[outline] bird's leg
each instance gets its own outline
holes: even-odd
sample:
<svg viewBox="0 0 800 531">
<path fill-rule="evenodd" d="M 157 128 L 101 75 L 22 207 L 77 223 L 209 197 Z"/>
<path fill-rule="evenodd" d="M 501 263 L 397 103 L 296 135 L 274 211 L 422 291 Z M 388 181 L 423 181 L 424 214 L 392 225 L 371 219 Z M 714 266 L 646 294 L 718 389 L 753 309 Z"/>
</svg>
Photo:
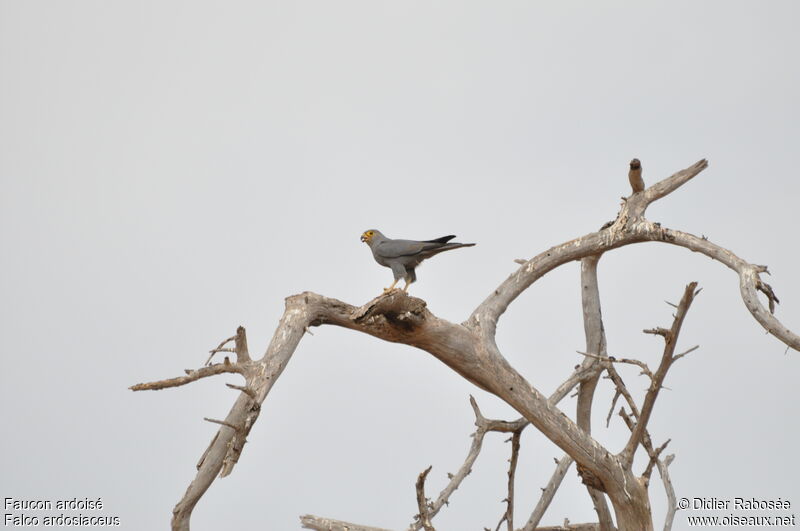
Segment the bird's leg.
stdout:
<svg viewBox="0 0 800 531">
<path fill-rule="evenodd" d="M 398 281 L 398 279 L 395 279 L 391 285 L 387 288 L 384 288 L 384 293 L 386 293 L 393 290 Z"/>
<path fill-rule="evenodd" d="M 413 281 L 408 281 L 410 280 L 406 279 L 406 282 L 403 288 L 402 287 L 403 292 L 407 292 L 410 285 Z"/>
</svg>

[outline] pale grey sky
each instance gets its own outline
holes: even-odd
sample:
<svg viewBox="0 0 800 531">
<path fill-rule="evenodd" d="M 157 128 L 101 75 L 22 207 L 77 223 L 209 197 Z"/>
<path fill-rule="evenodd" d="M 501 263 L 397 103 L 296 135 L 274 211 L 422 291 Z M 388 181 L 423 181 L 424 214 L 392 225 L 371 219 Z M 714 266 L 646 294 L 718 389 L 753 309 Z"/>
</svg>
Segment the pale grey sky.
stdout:
<svg viewBox="0 0 800 531">
<path fill-rule="evenodd" d="M 49 499 L 103 497 L 105 515 L 119 515 L 124 530 L 166 529 L 173 507 L 194 475 L 194 466 L 216 429 L 202 417 L 223 418 L 235 398 L 222 377 L 159 393 L 131 393 L 131 384 L 178 375 L 203 363 L 209 350 L 244 324 L 253 353 L 263 352 L 282 312 L 284 297 L 307 289 L 361 305 L 391 282 L 391 272 L 376 265 L 358 235 L 373 226 L 390 236 L 426 239 L 452 233 L 479 245 L 437 257 L 422 267 L 412 291 L 440 316 L 459 322 L 526 257 L 595 229 L 616 215 L 630 158 L 640 157 L 648 184 L 706 157 L 710 168 L 648 212 L 651 220 L 705 236 L 755 263 L 769 265 L 783 323 L 800 330 L 797 149 L 800 141 L 800 43 L 797 2 L 404 2 L 0 1 L 0 333 L 3 355 L 0 389 L 5 434 L 0 440 L 0 497 Z M 432 463 L 429 491 L 434 492 L 465 457 L 473 428 L 468 396 L 472 392 L 487 415 L 516 419 L 509 407 L 480 391 L 425 353 L 331 327 L 305 338 L 267 401 L 234 475 L 214 483 L 195 511 L 192 529 L 299 529 L 298 515 L 309 513 L 402 530 L 416 511 L 413 484 L 418 473 Z M 650 427 L 656 443 L 671 437 L 672 476 L 678 496 L 788 498 L 800 514 L 798 413 L 800 357 L 763 331 L 740 302 L 737 277 L 723 266 L 682 249 L 649 244 L 614 251 L 600 262 L 600 281 L 610 353 L 657 362 L 662 344 L 640 330 L 667 324 L 685 284 L 696 279 L 704 289 L 691 310 L 680 343 L 702 347 L 672 368 Z M 583 347 L 578 264 L 569 264 L 539 280 L 500 321 L 498 341 L 509 361 L 546 394 L 566 377 Z M 502 513 L 509 446 L 498 434 L 489 435 L 473 474 L 435 521 L 441 531 L 493 528 Z M 524 436 L 517 491 L 517 522 L 525 522 L 561 451 L 530 428 Z M 573 469 L 543 522 L 592 521 L 594 513 Z M 618 418 L 603 426 L 611 389 L 604 380 L 596 402 L 594 436 L 617 451 L 626 433 Z M 659 528 L 665 508 L 661 483 L 653 482 L 652 496 Z M 629 386 L 642 390 L 647 382 L 628 371 Z M 674 529 L 686 529 L 686 512 L 678 512 Z M 562 405 L 572 415 L 574 398 Z"/>
</svg>

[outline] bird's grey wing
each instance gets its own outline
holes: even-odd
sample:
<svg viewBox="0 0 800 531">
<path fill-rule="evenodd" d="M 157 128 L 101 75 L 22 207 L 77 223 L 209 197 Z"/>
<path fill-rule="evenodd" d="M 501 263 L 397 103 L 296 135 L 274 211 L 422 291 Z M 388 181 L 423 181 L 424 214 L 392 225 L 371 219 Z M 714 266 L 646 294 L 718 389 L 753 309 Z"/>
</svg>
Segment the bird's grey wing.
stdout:
<svg viewBox="0 0 800 531">
<path fill-rule="evenodd" d="M 375 250 L 377 254 L 383 258 L 396 258 L 406 256 L 413 256 L 430 247 L 440 247 L 442 244 L 430 242 L 425 242 L 410 240 L 390 240 L 388 239 L 376 245 Z"/>
</svg>

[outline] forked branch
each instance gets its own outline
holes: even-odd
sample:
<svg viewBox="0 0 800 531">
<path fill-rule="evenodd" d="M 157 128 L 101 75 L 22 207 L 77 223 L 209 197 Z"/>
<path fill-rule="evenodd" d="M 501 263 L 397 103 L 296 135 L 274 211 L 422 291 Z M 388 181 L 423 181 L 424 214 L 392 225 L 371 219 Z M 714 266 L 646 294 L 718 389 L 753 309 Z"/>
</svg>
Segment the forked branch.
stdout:
<svg viewBox="0 0 800 531">
<path fill-rule="evenodd" d="M 235 387 L 240 394 L 199 463 L 197 475 L 174 510 L 173 531 L 188 531 L 192 509 L 217 475 L 228 475 L 236 462 L 263 403 L 309 327 L 330 324 L 365 333 L 387 341 L 403 343 L 431 353 L 463 377 L 507 402 L 522 415 L 521 422 L 532 424 L 577 462 L 583 474 L 597 479 L 596 490 L 603 490 L 612 501 L 620 529 L 639 531 L 652 528 L 651 518 L 634 507 L 647 505 L 647 493 L 629 469 L 636 447 L 645 440 L 647 423 L 669 364 L 684 354 L 674 355 L 674 347 L 682 316 L 664 336 L 667 342 L 661 364 L 654 374 L 641 411 L 636 413 L 636 424 L 620 460 L 591 437 L 585 419 L 593 389 L 606 353 L 587 335 L 587 357 L 579 370 L 554 393 L 558 395 L 580 382 L 584 398 L 580 400 L 577 425 L 556 407 L 552 397 L 547 399 L 508 363 L 495 343 L 496 322 L 514 300 L 534 282 L 553 269 L 568 262 L 595 257 L 622 246 L 644 242 L 658 242 L 681 246 L 723 263 L 739 274 L 741 295 L 749 311 L 762 326 L 793 349 L 800 350 L 800 338 L 774 317 L 774 306 L 778 301 L 772 288 L 759 278 L 767 268 L 746 262 L 728 250 L 690 234 L 666 228 L 643 217 L 648 205 L 678 189 L 707 167 L 707 161 L 703 160 L 626 199 L 615 221 L 594 232 L 549 249 L 526 262 L 483 301 L 462 325 L 438 318 L 427 309 L 425 302 L 401 292 L 389 292 L 360 307 L 307 292 L 286 299 L 286 310 L 263 358 L 251 360 L 242 328 L 234 335 L 236 359 L 190 371 L 186 376 L 132 386 L 133 390 L 151 390 L 180 386 L 205 377 L 229 372 L 243 374 L 247 385 Z M 594 337 L 602 330 L 598 303 L 597 324 L 587 325 Z M 231 351 L 227 340 L 211 353 Z M 758 291 L 767 296 L 769 310 L 760 302 Z M 438 499 L 428 509 L 433 516 Z M 613 378 L 612 365 L 604 367 Z M 310 519 L 308 525 L 324 525 Z"/>
</svg>

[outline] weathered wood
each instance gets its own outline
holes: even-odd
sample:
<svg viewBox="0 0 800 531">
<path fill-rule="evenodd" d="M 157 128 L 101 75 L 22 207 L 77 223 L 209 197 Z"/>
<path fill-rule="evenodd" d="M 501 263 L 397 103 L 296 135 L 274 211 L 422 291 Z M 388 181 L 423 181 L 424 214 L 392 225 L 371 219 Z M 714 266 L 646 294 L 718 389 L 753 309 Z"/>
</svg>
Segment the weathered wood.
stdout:
<svg viewBox="0 0 800 531">
<path fill-rule="evenodd" d="M 650 222 L 643 216 L 650 204 L 678 189 L 707 167 L 705 159 L 625 199 L 615 221 L 594 232 L 549 249 L 525 262 L 487 297 L 461 325 L 436 317 L 422 300 L 398 290 L 386 293 L 359 307 L 309 292 L 286 298 L 286 309 L 263 358 L 251 360 L 243 328 L 211 352 L 235 352 L 236 359 L 187 372 L 186 376 L 132 386 L 132 390 L 152 390 L 178 386 L 221 373 L 239 373 L 246 379 L 237 399 L 220 428 L 198 464 L 198 473 L 173 511 L 172 529 L 188 531 L 192 509 L 216 477 L 231 473 L 263 403 L 309 327 L 325 325 L 340 326 L 385 340 L 410 345 L 428 352 L 474 384 L 504 400 L 523 416 L 514 423 L 483 420 L 474 404 L 479 431 L 488 432 L 490 421 L 498 431 L 516 424 L 520 430 L 529 422 L 566 453 L 547 488 L 554 491 L 572 459 L 576 462 L 583 477 L 605 493 L 590 490 L 601 521 L 597 524 L 570 525 L 569 529 L 609 529 L 613 526 L 604 495 L 611 501 L 619 530 L 638 531 L 653 529 L 646 484 L 630 470 L 634 452 L 640 444 L 653 451 L 645 428 L 670 363 L 686 353 L 674 355 L 675 340 L 688 304 L 678 307 L 680 317 L 670 330 L 660 331 L 668 342 L 660 367 L 650 374 L 652 383 L 640 412 L 617 376 L 617 393 L 629 401 L 637 419 L 627 446 L 615 456 L 590 436 L 592 400 L 600 372 L 604 367 L 614 379 L 613 364 L 607 358 L 596 275 L 597 260 L 603 253 L 634 243 L 657 242 L 680 246 L 705 255 L 729 267 L 739 275 L 741 295 L 748 310 L 765 329 L 792 348 L 800 351 L 800 338 L 774 317 L 774 305 L 778 300 L 770 286 L 759 278 L 767 267 L 747 263 L 732 252 L 705 239 Z M 552 269 L 575 260 L 583 260 L 584 311 L 587 351 L 582 365 L 547 399 L 503 358 L 495 342 L 497 322 L 508 307 L 528 287 Z M 302 525 L 312 529 L 340 529 L 372 531 L 379 529 L 305 515 Z M 576 423 L 555 406 L 576 385 L 580 385 Z M 462 470 L 431 506 L 424 504 L 431 519 L 468 473 Z M 544 509 L 538 506 L 525 529 L 535 528 Z M 480 449 L 480 440 L 468 456 L 465 466 L 470 466 Z M 667 464 L 656 458 L 655 463 L 665 477 Z M 759 290 L 768 298 L 769 310 L 759 301 Z M 552 492 L 539 501 L 545 509 Z M 233 339 L 237 348 L 224 347 Z"/>
</svg>

